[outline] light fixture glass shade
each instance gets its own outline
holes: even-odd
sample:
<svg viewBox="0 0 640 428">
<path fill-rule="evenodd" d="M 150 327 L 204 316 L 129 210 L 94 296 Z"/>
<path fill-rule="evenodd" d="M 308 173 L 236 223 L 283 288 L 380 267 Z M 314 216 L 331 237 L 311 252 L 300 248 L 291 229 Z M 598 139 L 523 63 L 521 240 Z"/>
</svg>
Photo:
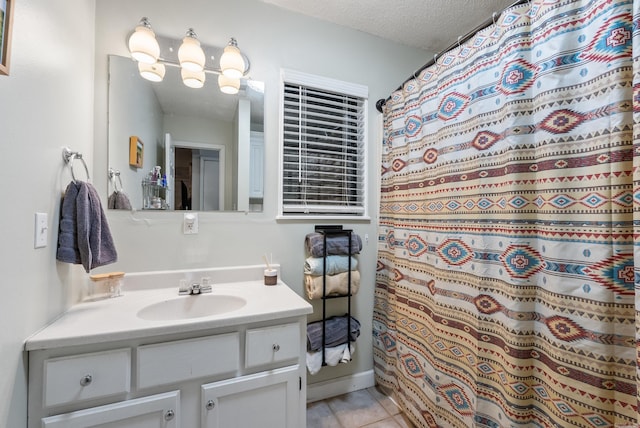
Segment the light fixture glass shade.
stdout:
<svg viewBox="0 0 640 428">
<path fill-rule="evenodd" d="M 184 84 L 189 87 L 197 89 L 203 87 L 205 80 L 205 75 L 204 71 L 193 71 L 183 68 L 181 70 L 181 76 Z"/>
<path fill-rule="evenodd" d="M 136 27 L 134 32 L 130 37 L 128 43 L 130 54 L 137 61 L 149 64 L 155 63 L 159 57 L 160 49 L 154 33 L 150 27 L 146 18 L 142 19 L 141 24 Z"/>
<path fill-rule="evenodd" d="M 147 64 L 142 62 L 138 62 L 138 68 L 140 75 L 145 79 L 154 82 L 160 82 L 163 80 L 165 73 L 165 65 L 159 62 L 154 64 Z"/>
<path fill-rule="evenodd" d="M 183 40 L 183 42 L 178 51 L 178 58 L 182 68 L 192 71 L 201 71 L 204 69 L 205 61 L 205 55 L 202 49 L 193 29 L 189 29 L 186 36 Z"/>
<path fill-rule="evenodd" d="M 220 74 L 218 78 L 218 84 L 221 91 L 226 94 L 231 94 L 231 95 L 239 93 L 240 83 L 240 78 L 231 78 L 224 75 Z"/>
<path fill-rule="evenodd" d="M 242 55 L 237 45 L 236 39 L 232 38 L 228 45 L 224 49 L 224 51 L 220 59 L 220 66 L 222 74 L 230 78 L 239 78 L 243 76 L 245 69 L 245 63 Z"/>
</svg>

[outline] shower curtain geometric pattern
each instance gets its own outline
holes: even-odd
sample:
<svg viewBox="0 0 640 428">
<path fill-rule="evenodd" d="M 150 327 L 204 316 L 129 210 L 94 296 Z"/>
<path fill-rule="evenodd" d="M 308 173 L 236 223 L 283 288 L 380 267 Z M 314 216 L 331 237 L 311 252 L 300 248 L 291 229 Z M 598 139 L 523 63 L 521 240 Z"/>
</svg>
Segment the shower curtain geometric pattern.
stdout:
<svg viewBox="0 0 640 428">
<path fill-rule="evenodd" d="M 418 427 L 610 427 L 638 424 L 638 307 L 640 251 L 634 256 L 634 235 L 639 243 L 640 214 L 640 146 L 633 146 L 640 110 L 638 6 L 631 0 L 566 1 L 533 0 L 528 4 L 512 7 L 467 42 L 438 58 L 437 62 L 395 92 L 385 105 L 379 235 L 374 315 L 374 363 L 377 383 L 393 390 L 402 408 Z"/>
</svg>

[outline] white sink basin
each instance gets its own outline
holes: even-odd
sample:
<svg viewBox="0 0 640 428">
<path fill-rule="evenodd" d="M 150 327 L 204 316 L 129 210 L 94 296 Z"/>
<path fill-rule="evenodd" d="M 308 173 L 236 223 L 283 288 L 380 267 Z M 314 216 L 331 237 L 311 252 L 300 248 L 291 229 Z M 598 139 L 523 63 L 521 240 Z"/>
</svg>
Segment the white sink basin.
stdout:
<svg viewBox="0 0 640 428">
<path fill-rule="evenodd" d="M 196 318 L 217 315 L 233 311 L 241 308 L 247 304 L 246 300 L 240 297 L 229 295 L 203 294 L 205 295 L 185 296 L 180 296 L 175 298 L 152 304 L 141 309 L 137 314 L 138 318 L 151 321 L 159 321 L 176 320 Z"/>
</svg>

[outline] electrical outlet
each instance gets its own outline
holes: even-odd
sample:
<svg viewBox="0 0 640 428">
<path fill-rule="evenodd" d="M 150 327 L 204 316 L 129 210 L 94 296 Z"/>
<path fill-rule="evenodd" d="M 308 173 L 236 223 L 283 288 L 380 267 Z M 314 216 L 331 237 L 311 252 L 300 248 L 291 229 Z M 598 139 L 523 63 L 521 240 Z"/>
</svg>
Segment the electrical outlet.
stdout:
<svg viewBox="0 0 640 428">
<path fill-rule="evenodd" d="M 198 212 L 193 212 L 191 213 L 185 213 L 183 219 L 183 234 L 197 234 L 199 225 L 198 224 Z"/>
<path fill-rule="evenodd" d="M 35 213 L 34 239 L 34 248 L 39 248 L 46 247 L 48 238 L 48 217 L 47 213 Z"/>
</svg>

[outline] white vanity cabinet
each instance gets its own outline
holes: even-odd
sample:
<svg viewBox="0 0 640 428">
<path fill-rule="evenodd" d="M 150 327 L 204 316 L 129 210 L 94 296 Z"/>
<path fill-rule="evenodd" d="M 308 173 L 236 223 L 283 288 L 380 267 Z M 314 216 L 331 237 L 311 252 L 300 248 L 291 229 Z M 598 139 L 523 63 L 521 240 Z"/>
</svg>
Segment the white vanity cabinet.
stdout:
<svg viewBox="0 0 640 428">
<path fill-rule="evenodd" d="M 306 315 L 196 332 L 176 333 L 117 341 L 29 351 L 29 428 L 82 428 L 86 427 L 117 428 L 226 428 L 233 427 L 300 428 L 306 425 L 306 390 L 304 355 L 306 343 Z"/>
</svg>

